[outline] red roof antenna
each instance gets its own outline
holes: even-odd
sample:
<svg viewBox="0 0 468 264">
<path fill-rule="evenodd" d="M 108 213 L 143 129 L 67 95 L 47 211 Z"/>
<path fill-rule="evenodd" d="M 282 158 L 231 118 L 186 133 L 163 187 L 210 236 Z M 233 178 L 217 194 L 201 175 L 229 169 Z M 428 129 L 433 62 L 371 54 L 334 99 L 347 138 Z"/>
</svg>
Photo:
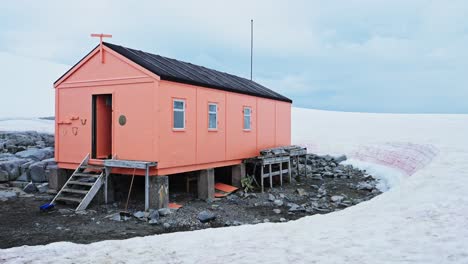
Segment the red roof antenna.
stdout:
<svg viewBox="0 0 468 264">
<path fill-rule="evenodd" d="M 104 63 L 104 55 L 103 50 L 103 46 L 102 42 L 103 43 L 102 39 L 105 38 L 112 38 L 112 35 L 108 34 L 104 34 L 103 33 L 99 34 L 91 34 L 91 37 L 99 37 L 100 39 L 100 50 L 101 58 L 101 62 Z"/>
</svg>

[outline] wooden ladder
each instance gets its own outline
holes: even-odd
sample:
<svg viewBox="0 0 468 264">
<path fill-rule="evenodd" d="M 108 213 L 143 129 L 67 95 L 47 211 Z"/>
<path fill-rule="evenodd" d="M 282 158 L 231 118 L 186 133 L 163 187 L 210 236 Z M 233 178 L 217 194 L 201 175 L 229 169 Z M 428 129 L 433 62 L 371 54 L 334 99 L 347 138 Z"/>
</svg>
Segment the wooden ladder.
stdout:
<svg viewBox="0 0 468 264">
<path fill-rule="evenodd" d="M 101 166 L 91 165 L 88 164 L 90 155 L 88 154 L 83 160 L 51 202 L 52 205 L 57 201 L 69 202 L 77 204 L 75 211 L 85 210 L 98 192 L 101 187 L 104 183 L 104 179 L 106 176 L 105 168 Z"/>
</svg>

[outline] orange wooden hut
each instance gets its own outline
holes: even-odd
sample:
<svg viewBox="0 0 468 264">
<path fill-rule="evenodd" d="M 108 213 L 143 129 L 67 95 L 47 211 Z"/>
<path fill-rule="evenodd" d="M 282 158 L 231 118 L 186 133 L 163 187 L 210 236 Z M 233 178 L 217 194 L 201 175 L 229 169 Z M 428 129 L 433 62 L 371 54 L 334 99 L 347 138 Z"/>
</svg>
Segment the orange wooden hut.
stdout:
<svg viewBox="0 0 468 264">
<path fill-rule="evenodd" d="M 241 164 L 243 160 L 258 155 L 260 149 L 289 145 L 291 140 L 291 100 L 251 80 L 189 63 L 113 44 L 102 42 L 54 83 L 56 98 L 55 159 L 61 169 L 75 169 L 89 153 L 89 164 L 101 164 L 108 159 L 152 162 L 158 165 L 148 168 L 149 176 L 165 176 L 173 174 Z M 131 174 L 132 170 L 128 168 L 114 168 L 111 173 Z M 146 170 L 137 169 L 135 174 L 144 175 Z"/>
</svg>

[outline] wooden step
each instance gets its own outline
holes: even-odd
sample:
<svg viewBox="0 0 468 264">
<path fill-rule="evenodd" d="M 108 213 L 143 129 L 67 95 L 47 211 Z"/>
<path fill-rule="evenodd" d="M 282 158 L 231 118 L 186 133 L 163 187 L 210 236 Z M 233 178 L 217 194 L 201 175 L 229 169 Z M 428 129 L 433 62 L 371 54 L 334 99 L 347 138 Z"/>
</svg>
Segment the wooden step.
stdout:
<svg viewBox="0 0 468 264">
<path fill-rule="evenodd" d="M 82 177 L 90 177 L 97 178 L 101 175 L 99 174 L 97 174 L 83 173 L 74 173 L 73 176 Z"/>
<path fill-rule="evenodd" d="M 68 184 L 82 185 L 85 186 L 92 186 L 96 183 L 94 182 L 87 182 L 73 181 L 69 181 Z"/>
<path fill-rule="evenodd" d="M 102 170 L 100 171 L 104 170 L 104 167 L 100 166 L 92 165 L 84 165 L 79 167 L 82 169 L 98 170 Z"/>
<path fill-rule="evenodd" d="M 62 192 L 73 193 L 82 194 L 86 194 L 90 191 L 86 190 L 80 190 L 74 189 L 66 188 L 62 190 Z"/>
<path fill-rule="evenodd" d="M 70 197 L 60 196 L 56 198 L 56 200 L 63 201 L 72 202 L 81 203 L 82 199 L 78 198 Z"/>
</svg>

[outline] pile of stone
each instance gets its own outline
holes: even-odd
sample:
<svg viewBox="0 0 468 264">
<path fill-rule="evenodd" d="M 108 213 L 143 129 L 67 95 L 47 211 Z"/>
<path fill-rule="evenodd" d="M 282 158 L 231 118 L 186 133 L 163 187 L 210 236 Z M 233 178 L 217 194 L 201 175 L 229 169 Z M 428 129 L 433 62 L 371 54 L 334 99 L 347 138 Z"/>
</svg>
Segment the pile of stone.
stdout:
<svg viewBox="0 0 468 264">
<path fill-rule="evenodd" d="M 54 135 L 35 132 L 0 132 L 0 182 L 6 182 L 10 181 L 23 182 L 43 183 L 48 181 L 48 174 L 57 172 L 57 166 L 54 160 Z"/>
<path fill-rule="evenodd" d="M 299 170 L 303 175 L 306 165 L 308 175 L 315 179 L 332 178 L 345 178 L 362 177 L 365 175 L 365 171 L 362 171 L 354 168 L 350 165 L 343 165 L 339 163 L 346 160 L 348 158 L 344 155 L 334 157 L 327 155 L 321 156 L 314 154 L 307 154 L 307 159 L 300 159 Z M 306 160 L 307 165 L 303 164 Z"/>
</svg>

